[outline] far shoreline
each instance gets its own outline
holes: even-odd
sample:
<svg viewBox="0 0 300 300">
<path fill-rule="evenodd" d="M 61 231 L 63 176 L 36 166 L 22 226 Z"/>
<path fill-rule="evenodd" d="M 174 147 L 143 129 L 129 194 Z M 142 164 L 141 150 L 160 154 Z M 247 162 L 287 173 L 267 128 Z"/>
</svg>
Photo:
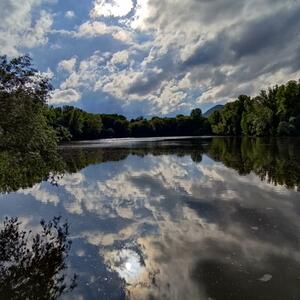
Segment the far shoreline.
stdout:
<svg viewBox="0 0 300 300">
<path fill-rule="evenodd" d="M 65 142 L 59 145 L 59 149 L 68 148 L 79 147 L 90 146 L 94 145 L 106 147 L 121 145 L 131 144 L 135 143 L 148 142 L 171 141 L 178 140 L 199 139 L 212 138 L 216 136 L 176 136 L 154 137 L 137 137 L 115 138 L 108 138 L 92 140 L 87 140 L 73 141 Z"/>
<path fill-rule="evenodd" d="M 90 140 L 78 140 L 63 142 L 57 146 L 59 149 L 74 148 L 80 148 L 89 147 L 87 148 L 99 147 L 103 148 L 108 147 L 115 147 L 141 143 L 162 142 L 181 140 L 202 139 L 220 138 L 233 139 L 241 139 L 245 138 L 252 139 L 300 139 L 296 136 L 264 136 L 260 137 L 254 136 L 235 136 L 213 135 L 204 136 L 174 136 L 152 137 L 133 137 L 111 138 L 106 138 Z"/>
</svg>

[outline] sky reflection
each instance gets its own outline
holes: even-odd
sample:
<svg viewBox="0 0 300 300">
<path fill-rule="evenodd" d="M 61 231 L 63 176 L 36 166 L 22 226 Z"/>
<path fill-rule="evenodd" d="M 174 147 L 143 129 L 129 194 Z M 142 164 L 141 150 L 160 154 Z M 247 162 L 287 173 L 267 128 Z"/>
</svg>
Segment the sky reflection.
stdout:
<svg viewBox="0 0 300 300">
<path fill-rule="evenodd" d="M 54 186 L 44 182 L 14 194 L 0 196 L 1 216 L 16 214 L 27 220 L 30 227 L 42 217 L 60 214 L 69 220 L 73 242 L 70 264 L 79 276 L 79 285 L 75 292 L 85 299 L 134 299 L 288 299 L 300 299 L 300 250 L 299 193 L 282 185 L 275 185 L 267 180 L 263 180 L 253 172 L 242 176 L 235 170 L 214 159 L 209 151 L 194 147 L 193 153 L 198 153 L 203 159 L 194 161 L 191 155 L 176 155 L 176 153 L 157 155 L 149 153 L 142 155 L 131 154 L 119 161 L 108 161 L 88 166 L 77 173 L 67 174 Z M 105 154 L 109 156 L 109 148 Z"/>
</svg>

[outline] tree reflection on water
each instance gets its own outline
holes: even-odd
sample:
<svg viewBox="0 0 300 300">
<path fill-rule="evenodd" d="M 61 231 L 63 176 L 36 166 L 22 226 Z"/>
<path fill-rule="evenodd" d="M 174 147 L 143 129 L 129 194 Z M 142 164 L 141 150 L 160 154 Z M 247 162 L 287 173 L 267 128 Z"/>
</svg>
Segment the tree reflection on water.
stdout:
<svg viewBox="0 0 300 300">
<path fill-rule="evenodd" d="M 1 210 L 3 216 L 20 210 L 22 216 L 34 216 L 37 212 L 52 216 L 63 212 L 72 222 L 76 239 L 72 251 L 72 264 L 81 275 L 75 292 L 84 299 L 142 299 L 213 299 L 217 300 L 260 299 L 300 299 L 298 286 L 300 270 L 299 230 L 300 144 L 300 139 L 217 138 L 175 140 L 170 141 L 102 146 L 79 146 L 67 145 L 61 149 L 60 160 L 52 165 L 26 156 L 22 157 L 0 153 L 0 191 L 8 192 L 36 185 L 32 188 L 2 196 Z M 17 219 L 7 219 L 0 236 L 1 260 L 0 299 L 54 299 L 74 288 L 74 277 L 67 275 L 65 262 L 69 249 L 68 239 L 58 239 L 62 235 L 68 236 L 68 228 L 42 223 L 42 231 L 38 238 L 31 233 L 21 231 Z M 47 182 L 35 184 L 50 177 L 55 178 L 54 174 L 63 174 L 55 187 Z M 14 250 L 7 251 L 6 246 Z"/>
<path fill-rule="evenodd" d="M 76 287 L 76 275 L 68 276 L 66 272 L 67 268 L 66 261 L 70 249 L 71 243 L 68 237 L 69 233 L 68 222 L 61 224 L 61 217 L 54 217 L 53 220 L 47 223 L 43 220 L 40 222 L 41 228 L 39 232 L 34 234 L 31 230 L 27 231 L 21 229 L 21 222 L 16 218 L 6 218 L 4 222 L 4 226 L 0 233 L 0 299 L 55 299 Z"/>
<path fill-rule="evenodd" d="M 31 187 L 35 184 L 45 180 L 49 180 L 53 183 L 56 183 L 57 176 L 67 173 L 75 173 L 92 164 L 98 164 L 106 162 L 125 160 L 130 155 L 142 157 L 149 155 L 157 156 L 168 155 L 175 155 L 179 157 L 190 156 L 194 162 L 201 163 L 203 153 L 207 155 L 216 161 L 221 161 L 225 166 L 237 170 L 241 176 L 253 172 L 260 177 L 261 181 L 267 181 L 275 185 L 284 185 L 289 189 L 299 188 L 300 184 L 300 158 L 299 154 L 300 148 L 300 139 L 251 138 L 209 138 L 173 141 L 165 141 L 135 144 L 125 144 L 121 147 L 119 146 L 101 147 L 101 143 L 98 147 L 66 147 L 61 149 L 60 152 L 50 158 L 46 159 L 31 153 L 26 154 L 10 151 L 4 151 L 0 152 L 0 193 L 7 193 L 15 191 L 21 188 Z"/>
<path fill-rule="evenodd" d="M 0 151 L 0 193 L 8 193 L 16 191 L 22 188 L 32 187 L 34 185 L 44 180 L 50 179 L 53 181 L 55 176 L 53 174 L 61 174 L 65 168 L 63 162 L 58 155 L 53 155 L 52 157 L 44 158 L 36 153 L 23 153 L 16 151 Z"/>
</svg>

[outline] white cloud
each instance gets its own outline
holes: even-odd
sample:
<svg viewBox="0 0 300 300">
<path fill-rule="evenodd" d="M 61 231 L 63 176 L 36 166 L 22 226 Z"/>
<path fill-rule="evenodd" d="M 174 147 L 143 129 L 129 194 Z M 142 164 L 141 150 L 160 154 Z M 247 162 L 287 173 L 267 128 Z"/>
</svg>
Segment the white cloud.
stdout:
<svg viewBox="0 0 300 300">
<path fill-rule="evenodd" d="M 81 61 L 78 67 L 73 69 L 69 76 L 65 81 L 61 83 L 60 88 L 63 89 L 79 89 L 79 88 L 87 90 L 92 90 L 96 81 L 100 75 L 99 71 L 101 68 L 101 64 L 105 62 L 107 54 L 105 53 L 95 52 L 92 56 L 87 59 Z"/>
<path fill-rule="evenodd" d="M 186 108 L 185 100 L 188 96 L 181 86 L 188 84 L 174 79 L 166 80 L 161 80 L 163 70 L 156 67 L 152 68 L 140 65 L 140 68 L 133 68 L 134 61 L 131 57 L 135 54 L 135 49 L 119 51 L 113 54 L 107 53 L 95 52 L 92 56 L 80 62 L 78 68 L 74 68 L 74 61 L 68 60 L 60 62 L 58 68 L 70 70 L 68 78 L 60 84 L 60 89 L 79 89 L 83 92 L 92 91 L 96 92 L 101 91 L 107 93 L 116 98 L 122 99 L 125 105 L 139 101 L 147 101 L 152 108 L 151 113 L 156 113 L 159 111 L 166 114 L 177 109 Z M 147 86 L 158 85 L 154 91 Z M 130 93 L 128 91 L 129 87 L 132 89 Z"/>
<path fill-rule="evenodd" d="M 92 18 L 102 17 L 100 16 L 108 17 L 112 16 L 113 17 L 123 17 L 127 15 L 133 8 L 133 1 L 131 0 L 108 0 L 110 1 L 104 0 L 95 0 L 93 6 L 93 8 L 90 14 Z"/>
<path fill-rule="evenodd" d="M 56 194 L 46 190 L 46 188 L 41 184 L 36 184 L 34 187 L 18 191 L 20 192 L 17 192 L 26 195 L 30 195 L 34 197 L 37 200 L 45 204 L 49 204 L 50 203 L 56 206 L 57 206 L 60 201 L 59 197 Z"/>
<path fill-rule="evenodd" d="M 136 29 L 144 30 L 148 27 L 147 26 L 145 23 L 145 21 L 149 18 L 150 14 L 149 4 L 149 0 L 137 0 L 137 4 L 136 4 L 134 17 L 130 20 L 130 26 Z"/>
<path fill-rule="evenodd" d="M 127 64 L 129 61 L 129 54 L 127 50 L 122 50 L 124 51 L 120 51 L 113 54 L 111 61 L 114 64 L 118 64 L 122 63 L 123 64 Z"/>
<path fill-rule="evenodd" d="M 73 33 L 73 36 L 79 38 L 92 38 L 103 35 L 111 35 L 114 39 L 122 41 L 122 42 L 131 43 L 133 39 L 133 34 L 128 30 L 118 26 L 109 26 L 102 22 L 98 21 L 88 21 L 80 25 L 77 31 Z"/>
<path fill-rule="evenodd" d="M 147 64 L 159 64 L 165 52 L 169 51 L 171 56 L 176 57 L 173 79 L 178 75 L 191 74 L 189 81 L 185 81 L 185 88 L 190 90 L 196 88 L 204 94 L 195 101 L 199 103 L 226 101 L 236 98 L 240 93 L 256 94 L 261 88 L 265 88 L 270 84 L 281 83 L 291 78 L 295 79 L 299 77 L 299 72 L 291 72 L 296 60 L 295 49 L 299 48 L 298 38 L 296 17 L 299 6 L 293 1 L 263 1 L 251 0 L 238 2 L 229 0 L 225 5 L 223 1 L 197 1 L 193 0 L 181 1 L 164 0 L 164 1 L 155 0 L 137 1 L 137 7 L 134 15 L 128 23 L 133 27 L 146 33 L 151 33 L 153 40 L 153 46 L 147 60 Z M 264 40 L 277 34 L 270 33 L 263 38 L 264 33 L 271 31 L 275 26 L 277 31 L 284 29 L 294 37 L 288 39 L 296 42 L 288 42 L 282 47 L 275 38 L 273 45 L 271 39 L 266 46 Z M 234 52 L 231 45 L 227 47 L 226 43 L 235 38 L 237 39 Z M 187 68 L 183 63 L 193 57 L 193 62 Z M 265 48 L 264 54 L 255 52 L 258 47 Z M 238 43 L 239 38 L 245 36 L 242 48 Z M 240 51 L 242 57 L 234 57 L 235 51 Z M 278 19 L 282 20 L 280 24 L 276 23 Z M 258 29 L 264 27 L 264 32 Z M 272 11 L 268 10 L 272 4 Z M 261 31 L 261 35 L 254 34 Z M 176 51 L 171 52 L 175 47 Z"/>
<path fill-rule="evenodd" d="M 47 43 L 47 34 L 50 32 L 53 21 L 52 15 L 42 9 L 39 13 L 38 12 L 39 7 L 48 0 L 28 0 L 24 1 L 12 0 L 4 0 L 0 2 L 0 16 L 1 20 L 0 27 L 0 53 L 11 56 L 15 56 L 19 54 L 19 49 L 24 47 L 27 48 L 32 48 Z M 39 17 L 35 19 L 32 15 L 37 12 Z"/>
<path fill-rule="evenodd" d="M 63 90 L 58 89 L 54 90 L 51 94 L 48 102 L 50 105 L 63 104 L 68 104 L 76 102 L 80 100 L 81 96 L 81 94 L 77 91 L 74 89 L 70 89 L 72 88 Z"/>
<path fill-rule="evenodd" d="M 59 62 L 58 66 L 58 70 L 68 71 L 66 72 L 71 73 L 74 71 L 76 65 L 77 59 L 78 58 L 74 57 L 72 58 L 71 58 L 67 60 L 63 60 Z"/>
<path fill-rule="evenodd" d="M 76 57 L 71 58 L 60 62 L 57 67 L 58 70 L 64 70 L 68 72 L 68 77 L 60 84 L 59 88 L 53 91 L 49 100 L 49 104 L 65 104 L 77 102 L 80 100 L 83 92 L 92 91 L 95 84 L 101 75 L 101 65 L 107 61 L 111 55 L 110 53 L 101 53 L 97 51 L 93 55 L 86 59 L 78 62 Z"/>
<path fill-rule="evenodd" d="M 95 37 L 101 35 L 110 34 L 111 32 L 110 28 L 105 23 L 96 21 L 94 22 L 89 22 L 89 21 L 80 25 L 77 32 L 75 36 L 78 37 Z"/>
<path fill-rule="evenodd" d="M 75 12 L 71 10 L 70 10 L 65 13 L 65 17 L 71 19 L 75 17 Z"/>
</svg>

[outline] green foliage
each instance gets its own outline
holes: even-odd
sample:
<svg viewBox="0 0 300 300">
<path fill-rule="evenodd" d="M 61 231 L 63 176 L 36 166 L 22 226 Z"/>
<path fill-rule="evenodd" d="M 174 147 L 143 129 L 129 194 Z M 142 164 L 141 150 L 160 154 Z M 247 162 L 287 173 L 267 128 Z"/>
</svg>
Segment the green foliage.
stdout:
<svg viewBox="0 0 300 300">
<path fill-rule="evenodd" d="M 197 108 L 192 110 L 190 115 L 192 119 L 197 120 L 201 119 L 202 117 L 202 112 L 200 108 Z"/>
<path fill-rule="evenodd" d="M 99 115 L 88 113 L 78 108 L 70 106 L 66 106 L 57 108 L 49 107 L 47 111 L 47 115 L 48 123 L 54 128 L 59 140 L 64 141 L 74 140 L 91 139 L 98 139 L 101 137 L 102 131 L 103 126 L 101 116 Z"/>
<path fill-rule="evenodd" d="M 154 131 L 152 126 L 151 123 L 144 119 L 142 120 L 138 120 L 130 123 L 129 126 L 129 130 L 132 136 L 137 137 L 145 137 L 154 136 Z"/>
<path fill-rule="evenodd" d="M 252 98 L 242 95 L 236 101 L 226 104 L 223 109 L 212 114 L 209 119 L 213 133 L 219 135 L 230 135 L 235 136 L 239 135 L 256 136 L 271 136 L 280 135 L 291 136 L 300 134 L 300 82 L 293 81 L 289 81 L 286 85 L 276 86 L 267 90 L 262 90 L 258 96 Z"/>
<path fill-rule="evenodd" d="M 31 152 L 35 152 L 45 157 L 50 157 L 55 153 L 57 145 L 57 141 L 55 133 L 52 128 L 48 126 L 45 112 L 47 108 L 46 103 L 47 97 L 51 87 L 48 79 L 40 75 L 36 70 L 32 68 L 30 58 L 25 56 L 9 61 L 3 55 L 0 59 L 0 150 L 17 150 L 26 153 Z"/>
<path fill-rule="evenodd" d="M 300 191 L 300 158 L 299 154 L 300 146 L 299 139 L 292 138 L 282 138 L 284 139 L 270 137 L 264 138 L 251 138 L 247 137 L 239 138 L 214 138 L 210 147 L 208 154 L 215 160 L 222 161 L 225 165 L 238 171 L 242 176 L 253 172 L 259 176 L 261 180 L 265 180 L 273 184 L 278 185 L 276 184 L 284 185 L 289 188 L 296 188 Z"/>
<path fill-rule="evenodd" d="M 14 151 L 0 151 L 0 193 L 6 193 L 16 191 L 21 188 L 31 187 L 35 184 L 48 179 L 53 180 L 55 175 L 62 174 L 65 168 L 64 164 L 57 154 L 50 157 L 45 158 L 38 152 L 30 152 L 26 153 Z M 49 174 L 53 174 L 49 177 Z"/>
<path fill-rule="evenodd" d="M 116 114 L 102 114 L 101 116 L 103 124 L 103 130 L 102 137 L 109 137 L 107 138 L 113 137 L 117 137 L 119 138 L 124 137 L 128 137 L 129 135 L 129 122 L 124 116 Z"/>
<path fill-rule="evenodd" d="M 229 103 L 225 105 L 223 109 L 216 111 L 209 117 L 209 121 L 211 125 L 213 133 L 220 135 L 240 135 L 242 132 L 241 124 L 244 107 L 244 102 L 248 100 L 249 97 L 241 95 L 239 99 L 234 102 Z"/>
<path fill-rule="evenodd" d="M 54 128 L 59 139 L 63 141 L 74 140 L 85 140 L 104 138 L 139 137 L 164 136 L 189 136 L 211 134 L 210 125 L 205 117 L 203 117 L 200 109 L 194 109 L 189 116 L 179 115 L 175 118 L 166 118 L 154 117 L 149 120 L 143 117 L 134 118 L 129 122 L 124 116 L 116 114 L 91 114 L 74 107 L 68 106 L 61 108 L 49 107 L 47 114 L 48 123 Z"/>
</svg>

